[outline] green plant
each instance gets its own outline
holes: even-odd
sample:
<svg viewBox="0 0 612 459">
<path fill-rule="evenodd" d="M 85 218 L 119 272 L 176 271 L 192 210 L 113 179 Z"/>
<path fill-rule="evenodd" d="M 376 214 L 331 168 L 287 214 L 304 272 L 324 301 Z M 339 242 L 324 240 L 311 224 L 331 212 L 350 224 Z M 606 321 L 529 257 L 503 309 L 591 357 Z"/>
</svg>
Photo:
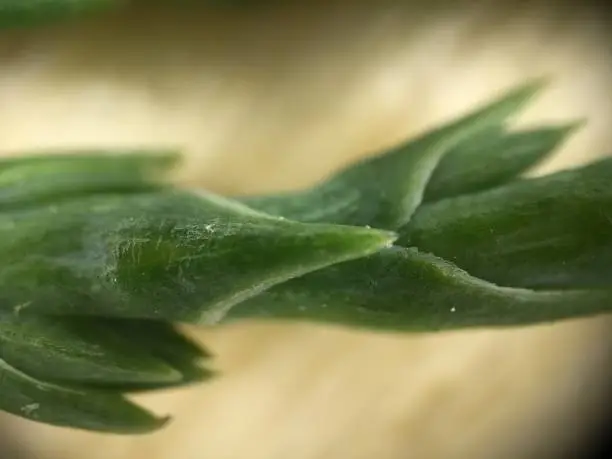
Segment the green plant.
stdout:
<svg viewBox="0 0 612 459">
<path fill-rule="evenodd" d="M 391 331 L 428 331 L 477 326 L 518 326 L 612 312 L 612 220 L 612 159 L 539 178 L 524 178 L 523 173 L 549 156 L 581 123 L 512 131 L 507 122 L 539 91 L 543 82 L 532 82 L 469 114 L 387 152 L 353 165 L 307 190 L 275 196 L 228 198 L 202 191 L 178 189 L 165 179 L 180 157 L 170 152 L 89 152 L 22 156 L 0 162 L 0 409 L 41 422 L 84 429 L 130 434 L 153 431 L 166 423 L 124 398 L 124 394 L 205 381 L 214 373 L 207 368 L 210 356 L 175 329 L 177 323 L 216 323 L 244 318 L 301 319 Z"/>
<path fill-rule="evenodd" d="M 135 2 L 132 0 L 0 0 L 0 27 L 29 27 L 84 17 L 95 14 L 111 13 L 119 10 Z M 174 0 L 170 2 L 176 7 L 199 5 L 203 4 L 212 7 L 241 7 L 268 3 L 272 0 Z M 158 0 L 144 0 L 149 4 L 154 5 Z M 168 0 L 160 0 L 164 3 Z"/>
</svg>

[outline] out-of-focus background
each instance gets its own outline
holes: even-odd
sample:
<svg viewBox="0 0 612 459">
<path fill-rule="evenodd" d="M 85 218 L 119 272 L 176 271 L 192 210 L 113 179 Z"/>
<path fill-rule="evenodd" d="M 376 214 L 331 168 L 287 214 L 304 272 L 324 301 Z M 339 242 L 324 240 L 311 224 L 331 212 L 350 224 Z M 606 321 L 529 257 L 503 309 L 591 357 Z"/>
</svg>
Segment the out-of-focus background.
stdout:
<svg viewBox="0 0 612 459">
<path fill-rule="evenodd" d="M 258 7 L 253 0 L 246 9 L 210 9 L 197 2 L 135 1 L 120 12 L 27 30 L 0 32 L 0 153 L 17 154 L 38 149 L 181 146 L 190 158 L 176 180 L 229 194 L 259 192 L 296 188 L 311 184 L 352 160 L 372 154 L 459 114 L 530 77 L 551 76 L 554 84 L 520 119 L 521 124 L 587 118 L 590 122 L 540 172 L 581 163 L 612 152 L 612 32 L 606 31 L 610 17 L 598 3 L 557 0 L 389 1 L 275 1 Z M 430 335 L 391 335 L 304 324 L 245 323 L 191 331 L 213 351 L 223 376 L 210 384 L 140 398 L 158 412 L 174 414 L 176 420 L 160 433 L 139 437 L 100 435 L 38 425 L 8 416 L 0 417 L 3 458 L 38 459 L 532 459 L 575 458 L 603 415 L 612 369 L 611 319 L 599 318 L 510 330 L 476 330 Z"/>
</svg>

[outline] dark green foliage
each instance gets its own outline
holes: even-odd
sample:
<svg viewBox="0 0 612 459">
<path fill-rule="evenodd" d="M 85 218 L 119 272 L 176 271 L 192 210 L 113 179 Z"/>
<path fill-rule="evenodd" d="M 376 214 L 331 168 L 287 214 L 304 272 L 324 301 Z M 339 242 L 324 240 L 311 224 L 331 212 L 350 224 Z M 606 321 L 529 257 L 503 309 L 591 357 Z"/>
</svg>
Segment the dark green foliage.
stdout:
<svg viewBox="0 0 612 459">
<path fill-rule="evenodd" d="M 507 121 L 535 95 L 542 82 L 534 82 L 515 89 L 505 96 L 457 120 L 338 173 L 310 189 L 282 195 L 229 199 L 208 192 L 176 189 L 165 179 L 177 156 L 123 152 L 120 156 L 84 152 L 63 156 L 30 156 L 0 162 L 0 409 L 41 422 L 85 429 L 129 434 L 155 430 L 165 423 L 128 401 L 123 394 L 198 383 L 212 377 L 211 356 L 173 327 L 178 322 L 211 324 L 243 318 L 298 319 L 389 331 L 433 331 L 458 328 L 519 326 L 612 312 L 612 160 L 606 159 L 584 167 L 539 178 L 523 178 L 523 173 L 548 157 L 576 127 L 575 123 L 520 131 L 509 131 Z"/>
</svg>

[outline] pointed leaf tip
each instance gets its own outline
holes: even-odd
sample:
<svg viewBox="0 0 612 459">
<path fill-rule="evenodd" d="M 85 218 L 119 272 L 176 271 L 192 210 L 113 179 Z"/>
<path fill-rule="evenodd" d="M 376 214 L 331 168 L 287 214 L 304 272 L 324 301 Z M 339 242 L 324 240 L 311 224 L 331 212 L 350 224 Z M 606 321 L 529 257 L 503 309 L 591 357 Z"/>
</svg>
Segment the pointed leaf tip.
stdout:
<svg viewBox="0 0 612 459">
<path fill-rule="evenodd" d="M 53 206 L 3 214 L 0 219 L 0 252 L 6 267 L 0 270 L 0 307 L 25 304 L 30 313 L 82 315 L 192 322 L 212 320 L 228 308 L 250 296 L 279 282 L 332 264 L 366 255 L 392 243 L 396 235 L 386 231 L 337 225 L 300 223 L 256 212 L 234 201 L 209 194 L 200 195 L 176 190 L 120 195 L 96 195 L 59 203 Z"/>
<path fill-rule="evenodd" d="M 116 393 L 107 393 L 99 391 L 66 387 L 41 381 L 27 375 L 0 359 L 0 409 L 10 413 L 34 421 L 64 427 L 118 434 L 137 434 L 148 433 L 161 428 L 169 422 L 169 417 L 158 417 Z"/>
<path fill-rule="evenodd" d="M 501 127 L 508 119 L 522 108 L 543 88 L 543 80 L 535 80 L 511 90 L 465 115 L 438 128 L 429 131 L 380 155 L 369 158 L 338 173 L 326 181 L 309 189 L 277 195 L 248 197 L 241 200 L 248 205 L 268 213 L 305 222 L 323 222 L 361 226 L 369 225 L 378 228 L 396 230 L 408 222 L 416 209 L 422 202 L 427 184 L 439 163 L 457 144 L 494 127 Z"/>
<path fill-rule="evenodd" d="M 183 377 L 181 372 L 154 355 L 142 344 L 139 336 L 123 337 L 117 336 L 114 330 L 101 320 L 77 317 L 57 317 L 28 314 L 15 314 L 0 310 L 0 357 L 15 367 L 34 377 L 49 381 L 56 381 L 80 383 L 109 383 L 113 382 L 128 383 L 167 384 L 181 381 Z"/>
<path fill-rule="evenodd" d="M 490 129 L 457 145 L 441 160 L 427 185 L 424 202 L 430 202 L 485 190 L 502 185 L 518 177 L 544 161 L 575 132 L 586 123 L 584 119 L 558 125 L 512 131 L 496 128 Z"/>
<path fill-rule="evenodd" d="M 216 372 L 204 365 L 211 356 L 207 350 L 190 339 L 172 325 L 166 322 L 146 320 L 111 319 L 95 318 L 120 336 L 146 350 L 156 357 L 161 359 L 181 373 L 181 379 L 174 382 L 156 383 L 152 380 L 148 382 L 136 383 L 102 383 L 96 386 L 102 389 L 132 393 L 175 387 L 179 387 L 205 381 L 216 376 Z"/>
<path fill-rule="evenodd" d="M 250 268 L 257 272 L 258 280 L 227 301 L 219 301 L 202 313 L 197 322 L 202 323 L 217 323 L 237 304 L 275 285 L 304 274 L 346 261 L 363 257 L 390 246 L 397 237 L 396 233 L 368 228 L 325 224 L 304 224 L 284 220 L 282 230 L 258 243 L 266 249 L 262 253 L 252 248 L 246 256 L 245 263 L 237 263 L 237 267 L 244 267 L 254 263 Z"/>
</svg>

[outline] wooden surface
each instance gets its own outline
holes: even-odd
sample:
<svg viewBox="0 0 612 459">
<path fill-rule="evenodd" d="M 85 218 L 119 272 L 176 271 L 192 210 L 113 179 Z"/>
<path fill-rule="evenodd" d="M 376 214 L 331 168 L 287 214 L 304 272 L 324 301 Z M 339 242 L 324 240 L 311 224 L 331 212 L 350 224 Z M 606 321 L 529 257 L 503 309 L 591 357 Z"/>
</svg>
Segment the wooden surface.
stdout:
<svg viewBox="0 0 612 459">
<path fill-rule="evenodd" d="M 294 188 L 313 183 L 351 160 L 371 154 L 458 114 L 531 76 L 552 75 L 556 84 L 520 119 L 525 123 L 589 117 L 589 124 L 543 170 L 549 171 L 609 153 L 612 142 L 612 60 L 600 15 L 585 4 L 570 10 L 563 1 L 483 2 L 436 2 L 420 8 L 408 2 L 310 2 L 308 7 L 282 7 L 239 14 L 166 10 L 141 3 L 125 14 L 33 31 L 0 33 L 0 150 L 4 154 L 68 147 L 181 146 L 190 158 L 177 180 L 231 194 Z M 4 436 L 37 459 L 490 459 L 556 458 L 578 442 L 602 405 L 612 354 L 609 317 L 522 329 L 474 331 L 416 336 L 385 335 L 300 324 L 244 324 L 191 331 L 216 353 L 223 378 L 192 389 L 144 397 L 143 402 L 156 410 L 175 414 L 175 422 L 155 435 L 132 438 L 98 435 L 46 427 L 8 417 L 1 418 Z"/>
</svg>

